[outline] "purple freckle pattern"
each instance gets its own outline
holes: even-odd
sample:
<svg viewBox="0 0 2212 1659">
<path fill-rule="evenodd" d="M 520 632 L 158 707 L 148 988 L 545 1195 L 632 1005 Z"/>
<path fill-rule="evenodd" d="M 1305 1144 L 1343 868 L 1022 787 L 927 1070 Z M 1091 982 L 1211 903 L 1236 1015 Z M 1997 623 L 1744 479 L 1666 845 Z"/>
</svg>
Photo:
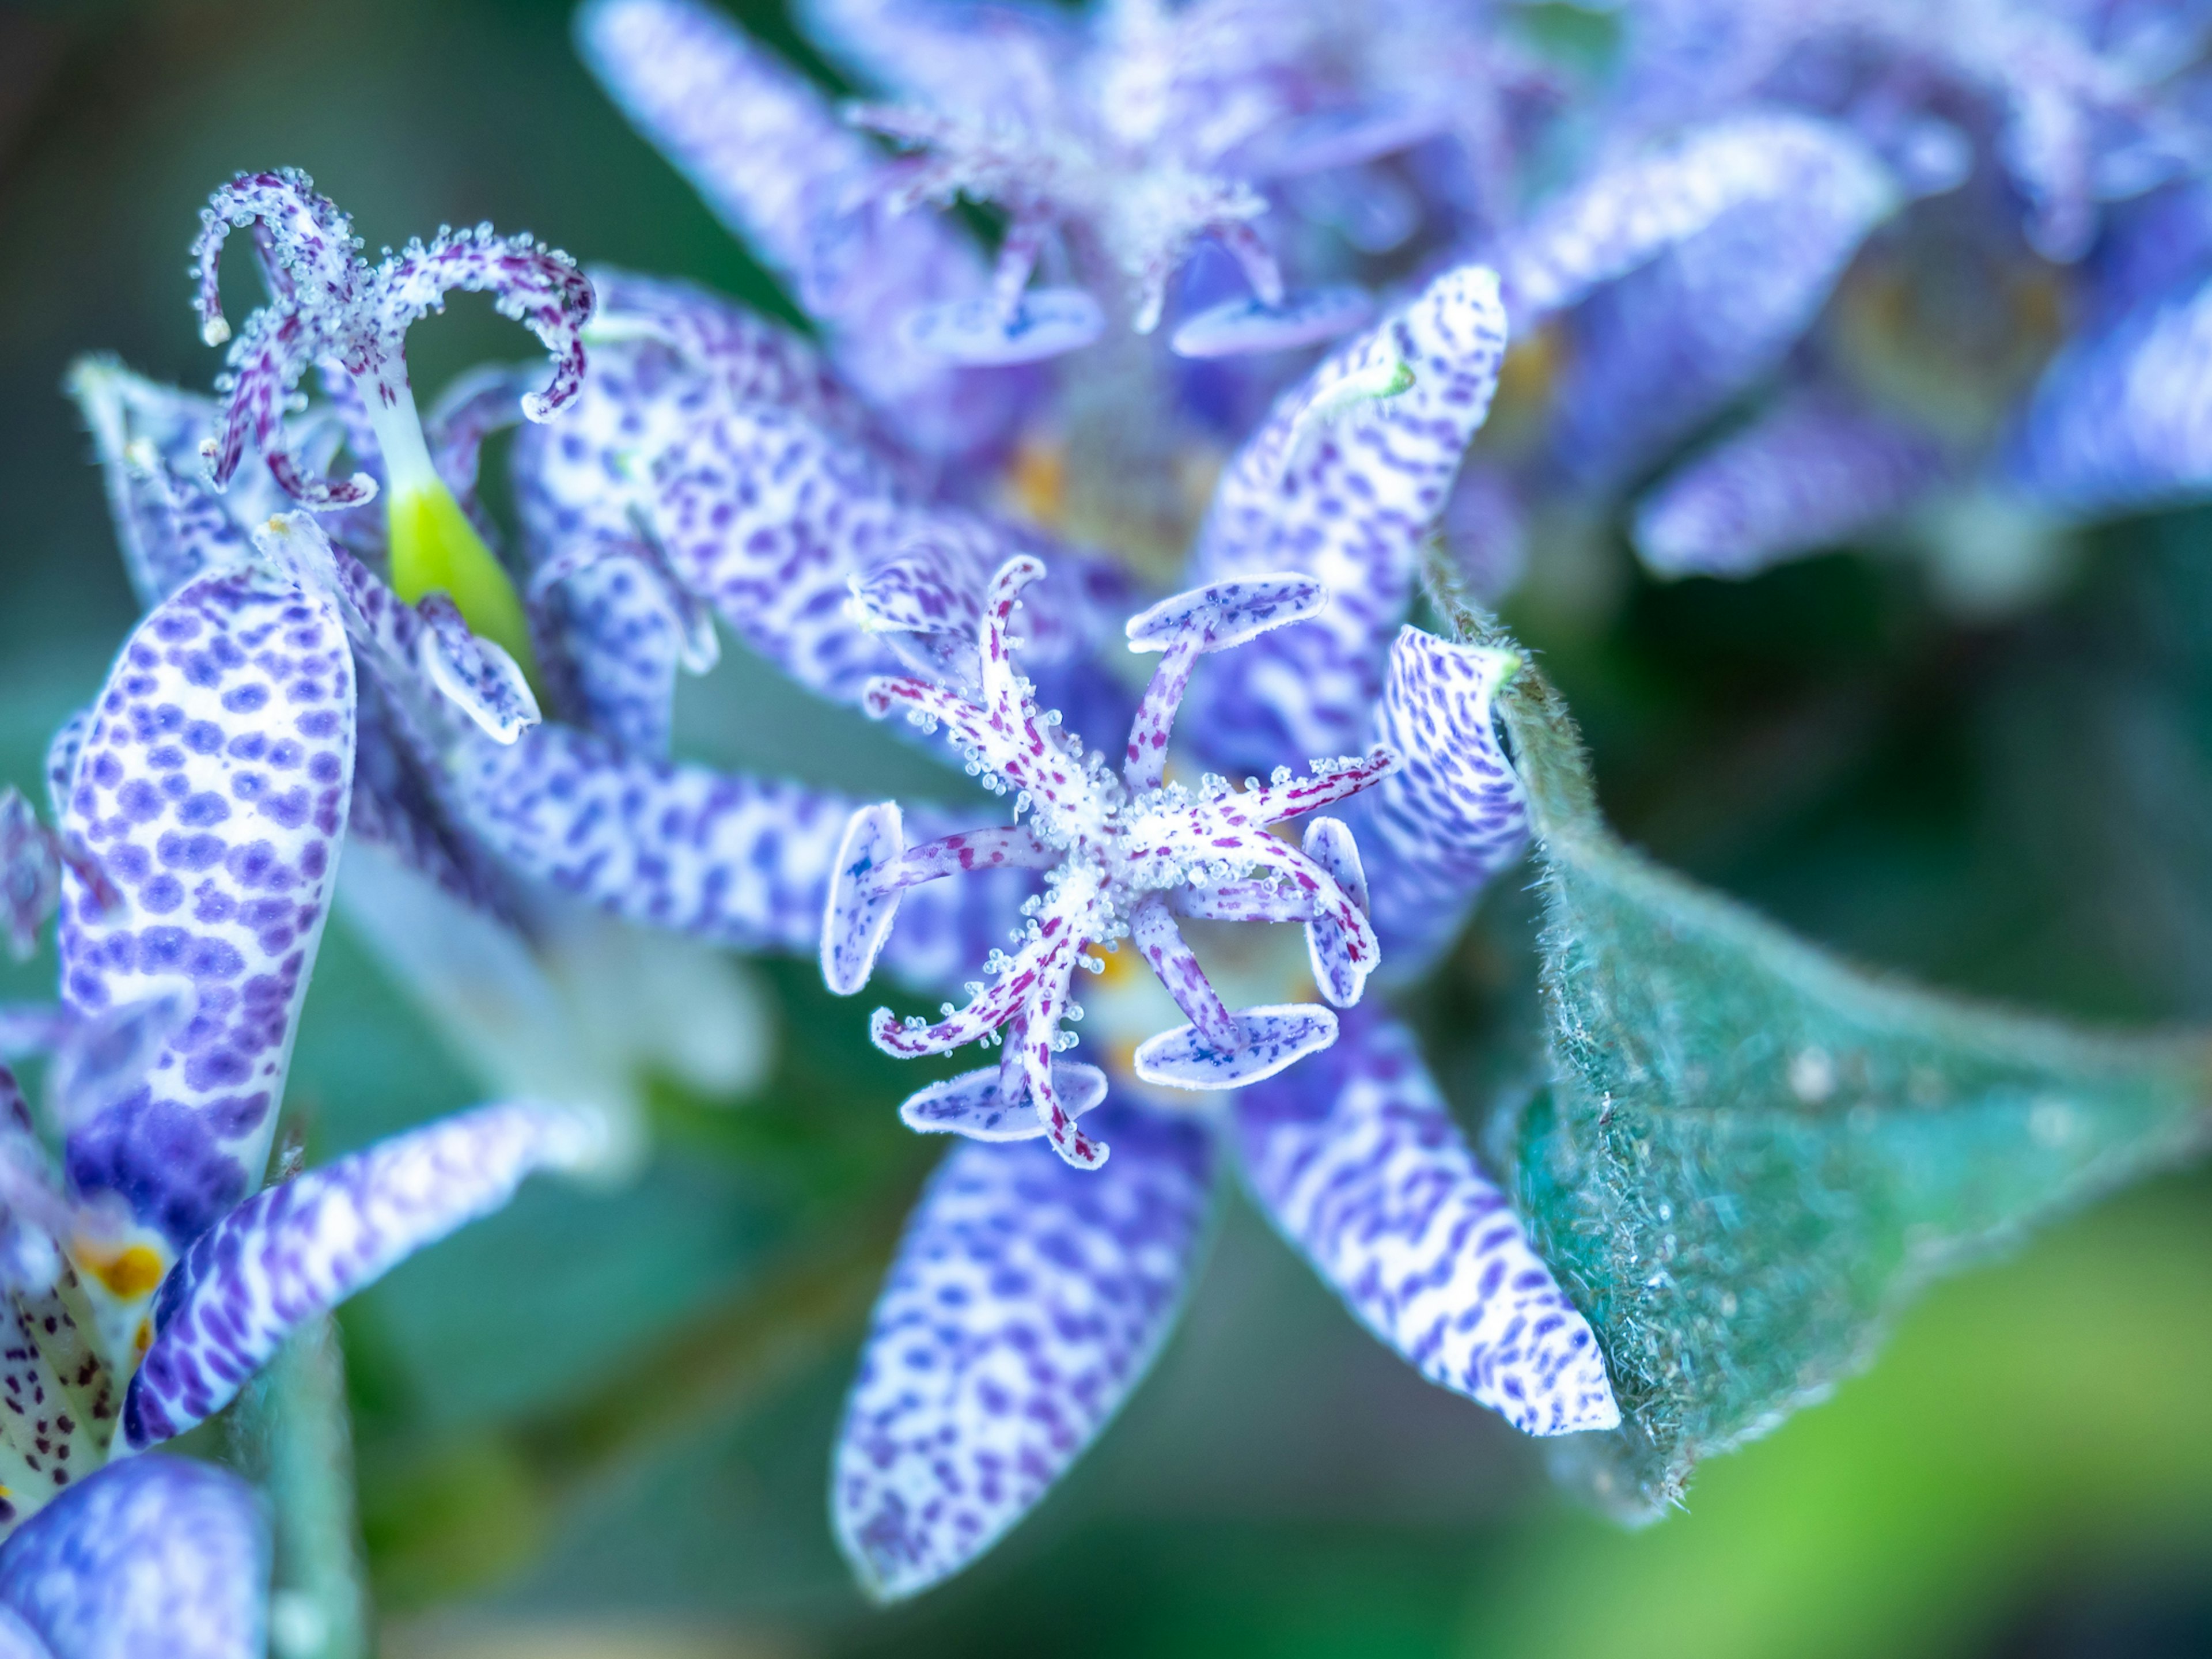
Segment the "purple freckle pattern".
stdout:
<svg viewBox="0 0 2212 1659">
<path fill-rule="evenodd" d="M 532 1170 L 571 1161 L 584 1150 L 584 1131 L 571 1115 L 526 1103 L 484 1106 L 398 1136 L 255 1194 L 201 1236 L 163 1282 L 153 1310 L 155 1338 L 125 1397 L 124 1444 L 137 1450 L 182 1432 L 220 1409 L 301 1320 L 333 1307 L 413 1253 L 504 1205 Z"/>
<path fill-rule="evenodd" d="M 94 1343 L 94 1317 L 74 1272 L 64 1266 L 58 1280 L 29 1284 L 0 1298 L 0 1536 L 101 1467 L 114 1436 L 119 1406 L 115 1379 Z M 40 1276 L 51 1273 L 51 1255 Z"/>
<path fill-rule="evenodd" d="M 628 919 L 747 949 L 817 950 L 835 856 L 854 803 L 801 785 L 721 775 L 700 767 L 623 756 L 603 741 L 565 727 L 544 726 L 508 747 L 480 743 L 454 787 L 464 811 L 487 846 L 520 871 Z M 909 983 L 939 985 L 1002 939 L 1030 881 L 1011 869 L 959 886 L 921 890 L 908 896 L 884 952 L 887 966 Z M 935 836 L 952 827 L 940 814 L 909 814 L 921 832 Z"/>
<path fill-rule="evenodd" d="M 874 1316 L 834 1457 L 831 1503 L 839 1541 L 873 1592 L 889 1600 L 913 1595 L 959 1570 L 1017 1522 L 1100 1431 L 1164 1343 L 1197 1262 L 1210 1212 L 1212 1142 L 1199 1126 L 1144 1113 L 1101 1111 L 1117 1152 L 1103 1170 L 1081 1172 L 1024 1146 L 962 1142 L 938 1169 L 910 1223 Z"/>
<path fill-rule="evenodd" d="M 65 878 L 60 945 L 63 999 L 85 1016 L 140 1000 L 180 979 L 191 984 L 198 1012 L 163 1048 L 143 1085 L 70 1132 L 68 1174 L 81 1194 L 118 1193 L 137 1218 L 180 1247 L 260 1182 L 289 1060 L 293 1031 L 324 923 L 348 811 L 354 748 L 354 665 L 337 613 L 329 601 L 256 569 L 201 577 L 155 610 L 130 637 L 99 699 L 76 771 L 64 830 L 77 836 L 124 896 L 123 906 L 94 915 L 76 872 Z"/>
<path fill-rule="evenodd" d="M 753 45 L 724 13 L 686 0 L 597 0 L 581 9 L 576 27 L 582 57 L 635 125 L 672 160 L 726 226 L 783 279 L 804 309 L 824 325 L 842 374 L 919 453 L 944 455 L 984 448 L 1004 434 L 1018 409 L 1023 386 L 1004 371 L 962 370 L 916 351 L 900 337 L 898 322 L 919 307 L 975 293 L 984 280 L 981 258 L 959 234 L 931 215 L 891 213 L 877 198 L 895 165 L 850 127 L 811 83 Z"/>
<path fill-rule="evenodd" d="M 1232 1133 L 1250 1192 L 1285 1237 L 1335 1287 L 1358 1317 L 1431 1381 L 1494 1409 L 1516 1427 L 1537 1436 L 1613 1428 L 1620 1419 L 1595 1336 L 1532 1248 L 1504 1195 L 1482 1175 L 1402 1027 L 1370 1012 L 1346 1016 L 1345 1035 L 1326 1060 L 1243 1092 L 1236 1101 Z"/>
<path fill-rule="evenodd" d="M 1518 661 L 1505 651 L 1448 643 L 1409 625 L 1391 652 L 1389 681 L 1376 715 L 1376 736 L 1403 756 L 1403 764 L 1354 809 L 1370 885 L 1370 915 L 1393 977 L 1417 975 L 1449 944 L 1487 882 L 1522 854 L 1529 836 L 1527 802 L 1520 782 L 1498 742 L 1492 716 L 1492 697 Z"/>
<path fill-rule="evenodd" d="M 1814 394 L 1787 398 L 1747 428 L 1679 467 L 1638 507 L 1632 534 L 1646 567 L 1662 574 L 1741 577 L 1793 557 L 1836 545 L 1907 508 L 1944 474 L 1943 459 L 1935 443 L 1905 425 L 1833 397 Z"/>
<path fill-rule="evenodd" d="M 0 1552 L 0 1605 L 36 1634 L 44 1659 L 256 1659 L 266 1651 L 265 1613 L 270 1573 L 270 1543 L 254 1492 L 240 1477 L 207 1462 L 161 1455 L 118 1462 L 80 1483 L 21 1528 Z"/>
<path fill-rule="evenodd" d="M 1317 578 L 1334 596 L 1330 608 L 1315 618 L 1267 635 L 1219 665 L 1193 693 L 1193 736 L 1205 753 L 1232 769 L 1267 767 L 1282 756 L 1346 753 L 1363 739 L 1380 681 L 1387 640 L 1409 605 L 1418 547 L 1443 509 L 1465 449 L 1487 414 L 1507 337 L 1494 275 L 1476 265 L 1448 270 L 1407 307 L 1328 360 L 1304 384 L 1286 393 L 1224 475 L 1193 558 L 1200 580 L 1290 570 Z M 1346 411 L 1316 428 L 1310 411 L 1351 378 L 1383 374 L 1395 361 L 1412 368 L 1413 386 L 1392 398 Z"/>
</svg>

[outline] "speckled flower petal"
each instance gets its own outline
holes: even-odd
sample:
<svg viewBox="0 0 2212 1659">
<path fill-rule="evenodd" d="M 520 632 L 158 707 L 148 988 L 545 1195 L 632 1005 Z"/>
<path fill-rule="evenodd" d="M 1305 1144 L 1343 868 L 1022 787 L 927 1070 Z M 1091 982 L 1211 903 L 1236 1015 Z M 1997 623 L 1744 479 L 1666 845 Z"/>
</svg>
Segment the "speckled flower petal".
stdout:
<svg viewBox="0 0 2212 1659">
<path fill-rule="evenodd" d="M 228 495 L 219 495 L 204 482 L 199 447 L 217 430 L 222 411 L 214 401 L 137 376 L 112 358 L 88 356 L 73 366 L 66 386 L 92 433 L 126 568 L 141 606 L 151 607 L 201 574 L 237 563 L 249 555 L 248 526 L 285 504 L 264 468 L 249 469 Z"/>
<path fill-rule="evenodd" d="M 927 1087 L 902 1103 L 899 1115 L 907 1127 L 919 1133 L 945 1133 L 981 1141 L 1005 1142 L 1042 1139 L 1048 1133 L 1024 1091 L 1010 1100 L 1000 1086 L 1001 1066 L 994 1064 Z M 1069 1118 L 1079 1118 L 1104 1101 L 1109 1084 L 1103 1070 L 1081 1062 L 1058 1061 L 1053 1065 L 1054 1093 Z"/>
<path fill-rule="evenodd" d="M 1196 553 L 1195 574 L 1202 581 L 1276 571 L 1298 571 L 1322 581 L 1334 600 L 1320 617 L 1269 635 L 1220 661 L 1197 689 L 1185 720 L 1201 750 L 1234 769 L 1267 770 L 1285 757 L 1348 753 L 1364 739 L 1389 636 L 1409 604 L 1416 550 L 1443 507 L 1464 449 L 1486 414 L 1505 342 L 1495 276 L 1480 267 L 1450 270 L 1404 310 L 1334 356 L 1283 399 L 1224 477 Z"/>
<path fill-rule="evenodd" d="M 1612 1428 L 1620 1420 L 1594 1334 L 1535 1254 L 1504 1194 L 1482 1175 L 1402 1027 L 1369 1012 L 1346 1016 L 1345 1036 L 1332 1055 L 1238 1096 L 1233 1108 L 1233 1137 L 1252 1195 L 1282 1232 L 1368 1327 L 1433 1382 L 1493 1408 L 1516 1427 L 1539 1436 Z"/>
<path fill-rule="evenodd" d="M 589 1118 L 562 1109 L 526 1103 L 482 1107 L 396 1137 L 257 1194 L 202 1235 L 164 1281 L 154 1307 L 154 1339 L 125 1395 L 122 1443 L 136 1450 L 179 1434 L 222 1407 L 301 1320 L 334 1307 L 416 1251 L 505 1205 L 526 1174 L 588 1162 L 600 1132 Z"/>
<path fill-rule="evenodd" d="M 1247 1007 L 1233 1012 L 1243 1041 L 1234 1050 L 1210 1047 L 1192 1024 L 1153 1036 L 1137 1048 L 1131 1065 L 1139 1079 L 1158 1085 L 1192 1091 L 1233 1090 L 1273 1076 L 1307 1056 L 1330 1047 L 1338 1037 L 1339 1020 L 1330 1009 L 1313 1003 Z"/>
<path fill-rule="evenodd" d="M 957 453 L 995 442 L 1013 416 L 1018 386 L 917 354 L 896 337 L 898 320 L 923 306 L 979 292 L 984 281 L 981 255 L 930 215 L 893 216 L 877 198 L 890 161 L 836 118 L 817 90 L 750 42 L 724 15 L 691 0 L 593 0 L 579 12 L 575 27 L 582 56 L 629 117 L 690 181 L 720 219 L 788 284 L 803 309 L 824 323 L 846 375 L 918 451 Z"/>
<path fill-rule="evenodd" d="M 938 1169 L 911 1221 L 875 1314 L 834 1457 L 832 1512 L 839 1541 L 870 1593 L 886 1601 L 915 1595 L 969 1565 L 1024 1516 L 1096 1437 L 1155 1358 L 1171 1328 L 1205 1241 L 1211 1191 L 1211 1140 L 1199 1126 L 1142 1113 L 1101 1111 L 1117 1152 L 1104 1169 L 1081 1172 L 1030 1146 L 960 1145 Z"/>
<path fill-rule="evenodd" d="M 1575 312 L 1551 447 L 1553 459 L 1571 483 L 1593 491 L 1616 489 L 1771 371 L 1813 321 L 1861 243 L 1902 199 L 1895 180 L 1869 149 L 1844 126 L 1804 118 L 1799 124 L 1807 141 L 1787 152 L 1791 165 L 1768 191 L 1738 200 L 1703 228 L 1668 245 L 1663 253 L 1591 295 Z"/>
<path fill-rule="evenodd" d="M 165 1048 L 146 1085 L 70 1132 L 68 1173 L 81 1194 L 115 1193 L 168 1249 L 183 1246 L 260 1182 L 347 817 L 354 746 L 354 665 L 332 604 L 256 568 L 199 578 L 156 609 L 130 637 L 100 699 L 77 765 L 65 830 L 79 837 L 125 896 L 125 906 L 93 915 L 81 875 L 65 880 L 60 951 L 62 995 L 78 1013 L 96 1014 L 184 977 L 197 992 L 197 1013 Z"/>
<path fill-rule="evenodd" d="M 1402 629 L 1391 654 L 1389 677 L 1376 716 L 1377 738 L 1401 752 L 1404 762 L 1352 809 L 1369 885 L 1369 913 L 1381 944 L 1383 970 L 1400 982 L 1421 974 L 1455 935 L 1487 881 L 1520 856 L 1529 837 L 1527 809 L 1521 785 L 1500 745 L 1492 720 L 1492 696 L 1518 665 L 1518 658 L 1500 649 L 1451 644 L 1409 626 Z"/>
<path fill-rule="evenodd" d="M 1747 204 L 1775 201 L 1822 179 L 1833 167 L 1841 130 L 1816 118 L 1777 110 L 1734 115 L 1692 131 L 1670 145 L 1618 161 L 1562 194 L 1515 236 L 1503 270 L 1505 301 L 1520 326 L 1575 303 L 1595 288 L 1622 277 L 1672 246 L 1709 228 L 1728 212 Z"/>
<path fill-rule="evenodd" d="M 799 683 L 839 701 L 853 702 L 867 678 L 890 670 L 895 660 L 878 641 L 851 623 L 845 608 L 851 578 L 896 553 L 923 529 L 928 517 L 900 503 L 886 471 L 867 452 L 783 410 L 756 404 L 701 420 L 659 460 L 653 520 L 677 578 L 706 599 L 740 637 Z"/>
<path fill-rule="evenodd" d="M 270 1577 L 270 1542 L 255 1493 L 240 1477 L 210 1463 L 158 1455 L 102 1468 L 46 1509 L 0 1548 L 0 1602 L 38 1635 L 55 1659 L 262 1659 L 267 1650 L 264 1624 Z"/>
<path fill-rule="evenodd" d="M 2206 283 L 2137 312 L 2105 333 L 2073 344 L 2051 364 L 2036 388 L 2010 446 L 2008 471 L 2023 490 L 2045 504 L 2083 515 L 2109 514 L 2202 495 L 2212 487 L 2212 283 Z"/>
<path fill-rule="evenodd" d="M 1930 441 L 1898 423 L 1827 397 L 1813 394 L 1786 399 L 1751 425 L 1678 467 L 1639 506 L 1633 526 L 1634 544 L 1646 566 L 1662 575 L 1744 576 L 1790 559 L 1837 545 L 1902 511 L 1940 478 L 1942 454 Z"/>
<path fill-rule="evenodd" d="M 722 775 L 702 768 L 621 756 L 602 741 L 566 727 L 544 726 L 508 749 L 481 744 L 455 784 L 471 824 L 496 854 L 523 873 L 635 921 L 747 949 L 817 952 L 831 870 L 854 802 L 802 786 Z M 1002 871 L 917 888 L 905 895 L 882 960 L 899 977 L 920 984 L 942 983 L 1000 941 L 1029 884 L 1020 872 Z M 908 835 L 932 838 L 955 827 L 927 814 L 907 813 Z"/>
</svg>

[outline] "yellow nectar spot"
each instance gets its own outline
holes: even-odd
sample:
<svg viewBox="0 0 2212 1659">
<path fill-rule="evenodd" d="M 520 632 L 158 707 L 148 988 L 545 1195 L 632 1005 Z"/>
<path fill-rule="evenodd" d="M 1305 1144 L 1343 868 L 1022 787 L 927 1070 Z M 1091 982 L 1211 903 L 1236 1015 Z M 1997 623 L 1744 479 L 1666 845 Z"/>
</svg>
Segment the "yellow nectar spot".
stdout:
<svg viewBox="0 0 2212 1659">
<path fill-rule="evenodd" d="M 1097 976 L 1097 981 L 1103 990 L 1117 991 L 1127 988 L 1137 975 L 1138 952 L 1133 950 L 1107 953 L 1103 956 L 1105 969 Z"/>
<path fill-rule="evenodd" d="M 76 1253 L 82 1266 L 117 1297 L 128 1301 L 148 1294 L 160 1283 L 167 1267 L 156 1251 L 143 1244 L 135 1244 L 112 1254 L 80 1245 Z"/>
<path fill-rule="evenodd" d="M 535 666 L 523 607 L 511 580 L 447 487 L 440 484 L 395 491 L 387 497 L 392 586 L 400 598 L 411 605 L 433 591 L 447 593 L 473 632 L 501 646 L 534 682 Z"/>
<path fill-rule="evenodd" d="M 1029 436 L 1020 440 L 1002 478 L 1002 490 L 1006 506 L 1012 512 L 1044 528 L 1063 527 L 1067 512 L 1068 458 L 1065 444 L 1058 440 Z"/>
<path fill-rule="evenodd" d="M 133 1340 L 134 1352 L 142 1359 L 150 1347 L 154 1334 L 151 1319 L 142 1317 L 137 1325 Z"/>
</svg>

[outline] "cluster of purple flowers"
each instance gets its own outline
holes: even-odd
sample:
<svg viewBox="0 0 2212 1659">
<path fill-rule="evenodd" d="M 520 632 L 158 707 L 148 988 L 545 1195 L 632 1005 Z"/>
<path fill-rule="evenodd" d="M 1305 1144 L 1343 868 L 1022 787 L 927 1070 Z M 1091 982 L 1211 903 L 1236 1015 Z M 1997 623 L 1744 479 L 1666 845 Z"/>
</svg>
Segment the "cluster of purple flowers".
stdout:
<svg viewBox="0 0 2212 1659">
<path fill-rule="evenodd" d="M 297 1324 L 509 1194 L 531 1169 L 617 1164 L 635 1139 L 615 1058 L 264 1188 L 293 1033 L 340 871 L 401 906 L 424 974 L 545 976 L 582 916 L 616 949 L 817 952 L 832 989 L 966 988 L 935 1023 L 879 1009 L 866 1033 L 893 1055 L 1000 1048 L 992 1063 L 914 1093 L 905 1121 L 958 1139 L 920 1200 L 875 1314 L 834 1459 L 833 1521 L 864 1583 L 891 1598 L 927 1589 L 988 1548 L 1096 1437 L 1168 1337 L 1203 1253 L 1224 1167 L 1362 1322 L 1429 1378 L 1546 1436 L 1619 1423 L 1599 1345 L 1469 1150 L 1403 1024 L 1362 994 L 1427 972 L 1529 829 L 1490 705 L 1516 659 L 1407 627 L 1424 545 L 1438 535 L 1492 595 L 1515 580 L 1534 526 L 1629 514 L 1637 550 L 1658 572 L 1735 574 L 1966 502 L 2038 521 L 2126 510 L 2212 483 L 2212 405 L 2199 8 L 2070 0 L 1946 7 L 1662 0 L 1619 9 L 1602 70 L 1547 51 L 1534 14 L 1482 3 L 1103 0 L 1087 10 L 929 0 L 811 0 L 800 21 L 872 100 L 843 109 L 700 0 L 590 0 L 577 30 L 592 69 L 813 319 L 813 340 L 678 281 L 597 270 L 484 225 L 366 261 L 344 215 L 294 171 L 244 176 L 214 193 L 195 258 L 204 337 L 230 350 L 213 399 L 88 361 L 76 375 L 144 616 L 98 698 L 55 739 L 49 828 L 17 797 L 0 804 L 0 900 L 19 944 L 60 909 L 60 1002 L 0 1018 L 0 1054 L 46 1050 L 58 1169 L 0 1069 L 0 1654 L 259 1652 L 267 1550 L 250 1492 L 221 1471 L 139 1453 L 218 1411 Z M 824 701 L 945 732 L 1002 813 L 852 801 L 801 782 L 718 773 L 668 753 L 677 677 L 712 668 L 721 629 Z M 552 353 L 554 370 L 474 372 L 417 414 L 404 335 L 452 289 L 489 291 Z M 482 441 L 519 420 L 511 538 L 477 503 Z M 249 234 L 267 301 L 233 337 L 216 260 L 234 229 Z M 1296 947 L 1228 944 L 1180 923 L 1297 922 Z M 960 197 L 1004 213 L 995 261 L 939 205 Z"/>
</svg>

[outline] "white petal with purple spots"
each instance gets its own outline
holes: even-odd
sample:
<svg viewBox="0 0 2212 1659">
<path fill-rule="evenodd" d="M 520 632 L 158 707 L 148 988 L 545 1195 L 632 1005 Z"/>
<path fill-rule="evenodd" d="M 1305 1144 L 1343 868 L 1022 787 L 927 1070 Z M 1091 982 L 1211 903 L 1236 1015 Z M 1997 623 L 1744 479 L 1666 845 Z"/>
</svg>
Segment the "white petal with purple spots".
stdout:
<svg viewBox="0 0 2212 1659">
<path fill-rule="evenodd" d="M 155 1305 L 153 1340 L 125 1399 L 122 1442 L 134 1450 L 179 1434 L 221 1408 L 304 1317 L 330 1310 L 418 1249 L 506 1204 L 525 1176 L 537 1169 L 581 1165 L 594 1157 L 604 1128 L 590 1115 L 531 1103 L 482 1107 L 403 1134 L 261 1192 L 203 1234 L 163 1283 Z"/>
<path fill-rule="evenodd" d="M 207 1463 L 164 1455 L 130 1460 L 101 1470 L 51 1505 L 0 1548 L 0 1602 L 37 1634 L 55 1659 L 262 1659 L 267 1650 L 264 1615 L 270 1583 L 270 1544 L 255 1494 L 238 1476 Z"/>
<path fill-rule="evenodd" d="M 872 1593 L 886 1601 L 913 1595 L 962 1568 L 1019 1520 L 1098 1434 L 1156 1356 L 1171 1328 L 1205 1240 L 1212 1186 L 1210 1140 L 1195 1125 L 1125 1112 L 1109 1127 L 1116 1155 L 1098 1171 L 1079 1171 L 1030 1146 L 963 1143 L 939 1167 L 912 1219 L 874 1316 L 834 1460 L 831 1509 L 839 1541 Z"/>
<path fill-rule="evenodd" d="M 1334 356 L 1281 400 L 1224 477 L 1195 555 L 1195 570 L 1206 580 L 1275 571 L 1298 571 L 1325 584 L 1334 601 L 1320 617 L 1268 635 L 1216 667 L 1194 696 L 1191 734 L 1204 752 L 1236 769 L 1271 767 L 1281 756 L 1348 753 L 1364 738 L 1389 634 L 1409 605 L 1417 548 L 1443 508 L 1465 448 L 1486 416 L 1506 342 L 1496 276 L 1477 265 L 1448 270 L 1403 310 Z M 1388 398 L 1353 404 L 1319 426 L 1310 416 L 1356 388 L 1402 367 L 1412 383 Z"/>
<path fill-rule="evenodd" d="M 1348 1018 L 1343 1038 L 1327 1059 L 1237 1097 L 1232 1130 L 1251 1193 L 1281 1232 L 1341 1294 L 1358 1318 L 1433 1382 L 1490 1407 L 1527 1433 L 1547 1435 L 1615 1427 L 1620 1419 L 1595 1336 L 1536 1255 L 1504 1194 L 1482 1175 L 1402 1027 L 1365 1013 Z"/>
<path fill-rule="evenodd" d="M 1376 736 L 1404 756 L 1404 763 L 1353 809 L 1366 849 L 1371 917 L 1393 979 L 1416 976 L 1451 941 L 1489 879 L 1519 857 L 1528 842 L 1528 820 L 1522 787 L 1498 740 L 1492 717 L 1492 696 L 1518 666 L 1518 657 L 1495 648 L 1452 644 L 1408 626 L 1391 653 L 1389 678 L 1376 716 Z"/>
<path fill-rule="evenodd" d="M 70 1131 L 68 1173 L 82 1194 L 117 1193 L 136 1221 L 179 1248 L 261 1182 L 297 1017 L 321 933 L 348 809 L 354 746 L 354 664 L 331 603 L 258 569 L 198 578 L 153 611 L 131 636 L 100 699 L 76 767 L 66 823 L 123 894 L 125 904 L 93 915 L 81 875 L 66 879 L 61 934 L 62 995 L 86 1016 L 132 1001 L 180 976 L 194 987 L 197 1012 L 163 1048 L 145 1084 Z"/>
</svg>

